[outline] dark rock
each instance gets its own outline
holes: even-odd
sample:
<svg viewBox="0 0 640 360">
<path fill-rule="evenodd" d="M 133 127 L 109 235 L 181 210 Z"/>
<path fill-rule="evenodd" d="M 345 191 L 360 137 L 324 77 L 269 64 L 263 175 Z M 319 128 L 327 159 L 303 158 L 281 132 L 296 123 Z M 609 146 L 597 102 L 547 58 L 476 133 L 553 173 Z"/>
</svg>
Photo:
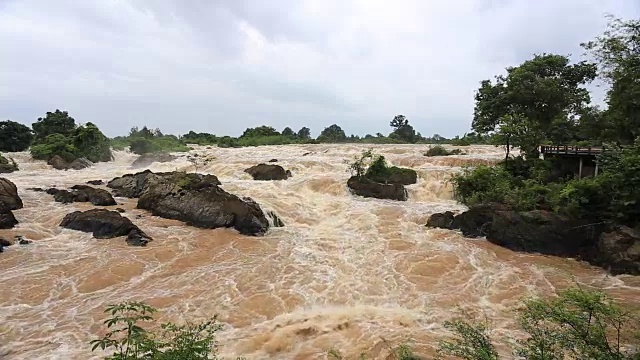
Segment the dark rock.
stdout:
<svg viewBox="0 0 640 360">
<path fill-rule="evenodd" d="M 62 190 L 54 188 L 51 188 L 46 191 L 48 194 L 53 195 L 56 202 L 66 203 L 81 202 L 88 202 L 88 197 L 84 194 L 78 194 L 71 192 L 67 190 Z"/>
<path fill-rule="evenodd" d="M 19 169 L 17 165 L 13 159 L 8 159 L 4 157 L 0 154 L 0 173 L 10 173 L 16 171 L 20 170 Z"/>
<path fill-rule="evenodd" d="M 126 212 L 125 209 L 121 208 L 116 208 L 115 210 L 120 213 L 124 213 Z"/>
<path fill-rule="evenodd" d="M 301 155 L 303 156 L 307 156 L 313 153 L 311 152 L 307 152 Z"/>
<path fill-rule="evenodd" d="M 367 178 L 376 182 L 388 184 L 394 184 L 409 185 L 417 183 L 417 172 L 411 169 L 395 167 L 396 166 L 387 168 L 382 174 L 372 174 L 368 172 L 365 175 Z"/>
<path fill-rule="evenodd" d="M 594 262 L 608 269 L 612 274 L 625 274 L 640 275 L 640 229 L 634 229 L 623 226 L 610 229 L 610 231 L 601 234 L 594 253 Z"/>
<path fill-rule="evenodd" d="M 77 170 L 81 170 L 92 166 L 93 164 L 92 162 L 85 158 L 78 158 L 73 161 L 69 164 L 69 168 L 72 169 Z"/>
<path fill-rule="evenodd" d="M 262 181 L 271 180 L 285 180 L 291 176 L 291 172 L 287 173 L 283 167 L 279 165 L 259 164 L 260 165 L 253 166 L 245 170 L 245 172 L 250 174 L 254 180 L 264 180 Z"/>
<path fill-rule="evenodd" d="M 266 215 L 270 220 L 271 218 L 271 226 L 276 227 L 284 227 L 285 225 L 283 221 L 272 211 L 268 211 L 267 210 Z"/>
<path fill-rule="evenodd" d="M 27 188 L 26 190 L 37 192 L 45 192 L 46 190 L 42 188 L 34 187 L 36 188 Z"/>
<path fill-rule="evenodd" d="M 267 231 L 269 224 L 259 205 L 250 199 L 241 199 L 234 195 L 228 193 L 216 185 L 205 182 L 201 178 L 190 176 L 197 174 L 171 173 L 160 176 L 148 176 L 138 203 L 137 208 L 150 210 L 152 214 L 166 218 L 180 220 L 197 227 L 208 228 L 233 227 L 241 233 L 251 235 L 261 235 Z"/>
<path fill-rule="evenodd" d="M 160 178 L 164 178 L 192 189 L 211 187 L 221 185 L 216 176 L 208 174 L 205 175 L 193 173 L 170 172 L 158 173 L 154 173 L 149 170 L 134 174 L 129 174 L 116 178 L 108 182 L 107 186 L 113 189 L 115 196 L 134 198 L 140 197 L 145 188 L 148 179 L 156 180 Z"/>
<path fill-rule="evenodd" d="M 176 159 L 176 157 L 166 152 L 158 152 L 156 153 L 148 153 L 144 154 L 139 157 L 133 162 L 131 166 L 135 168 L 147 167 L 155 162 L 165 163 L 163 162 L 170 162 Z"/>
<path fill-rule="evenodd" d="M 112 238 L 123 236 L 127 236 L 127 242 L 131 245 L 145 246 L 152 239 L 135 225 L 127 218 L 122 216 L 116 211 L 111 211 L 104 209 L 92 209 L 84 212 L 78 211 L 66 215 L 60 224 L 61 227 L 86 232 L 91 232 L 95 238 L 101 239 Z"/>
<path fill-rule="evenodd" d="M 66 170 L 69 168 L 69 164 L 63 159 L 58 155 L 54 155 L 47 163 L 47 164 L 52 166 L 54 169 L 61 170 Z"/>
<path fill-rule="evenodd" d="M 290 170 L 286 170 L 286 174 L 287 178 L 293 177 L 292 176 L 292 174 Z"/>
<path fill-rule="evenodd" d="M 406 190 L 402 184 L 385 184 L 373 181 L 364 177 L 353 176 L 348 180 L 347 185 L 353 194 L 365 197 L 369 197 L 383 199 L 388 199 L 402 201 L 406 201 L 408 197 Z"/>
<path fill-rule="evenodd" d="M 91 180 L 87 182 L 87 184 L 96 186 L 103 185 L 104 185 L 104 182 L 101 180 Z"/>
<path fill-rule="evenodd" d="M 8 240 L 4 238 L 0 237 L 0 247 L 7 247 L 13 245 L 13 243 Z"/>
<path fill-rule="evenodd" d="M 427 222 L 426 226 L 430 227 L 450 229 L 454 219 L 454 213 L 450 211 L 447 211 L 443 213 L 437 213 L 430 216 Z"/>
<path fill-rule="evenodd" d="M 13 211 L 8 211 L 4 212 L 0 212 L 0 229 L 10 229 L 12 228 L 19 223 L 12 212 Z"/>
<path fill-rule="evenodd" d="M 86 185 L 74 185 L 71 189 L 81 196 L 83 195 L 87 197 L 89 202 L 97 206 L 110 206 L 117 205 L 117 203 L 109 192 L 103 189 L 94 188 Z"/>
<path fill-rule="evenodd" d="M 12 210 L 22 209 L 23 205 L 22 201 L 17 192 L 17 188 L 14 183 L 5 178 L 0 178 L 0 213 Z"/>
<path fill-rule="evenodd" d="M 278 159 L 270 159 L 271 160 L 267 161 L 271 163 L 278 162 Z"/>
<path fill-rule="evenodd" d="M 15 235 L 15 242 L 19 244 L 20 245 L 27 245 L 32 243 L 32 241 L 26 239 L 22 236 L 21 235 L 17 235 L 16 237 Z"/>
</svg>

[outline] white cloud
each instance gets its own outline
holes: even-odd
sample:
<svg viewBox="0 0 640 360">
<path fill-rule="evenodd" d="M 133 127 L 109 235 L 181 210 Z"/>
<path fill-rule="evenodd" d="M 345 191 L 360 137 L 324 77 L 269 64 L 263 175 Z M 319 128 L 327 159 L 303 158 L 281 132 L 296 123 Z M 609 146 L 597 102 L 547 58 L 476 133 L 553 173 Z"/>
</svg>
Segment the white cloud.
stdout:
<svg viewBox="0 0 640 360">
<path fill-rule="evenodd" d="M 146 124 L 168 132 L 183 133 L 191 129 L 222 134 L 239 134 L 248 126 L 267 124 L 277 128 L 309 126 L 316 134 L 324 127 L 336 122 L 349 133 L 389 132 L 388 120 L 402 112 L 423 135 L 438 133 L 451 136 L 468 130 L 473 108 L 473 94 L 479 82 L 542 51 L 581 56 L 580 42 L 591 39 L 605 28 L 605 12 L 627 18 L 639 16 L 640 8 L 633 0 L 462 0 L 458 1 L 300 0 L 267 1 L 254 0 L 186 1 L 172 0 L 128 0 L 90 1 L 6 0 L 0 3 L 0 48 L 7 50 L 0 59 L 0 117 L 28 123 L 55 107 L 68 110 L 79 122 L 94 121 L 110 135 L 124 134 L 130 126 Z"/>
</svg>

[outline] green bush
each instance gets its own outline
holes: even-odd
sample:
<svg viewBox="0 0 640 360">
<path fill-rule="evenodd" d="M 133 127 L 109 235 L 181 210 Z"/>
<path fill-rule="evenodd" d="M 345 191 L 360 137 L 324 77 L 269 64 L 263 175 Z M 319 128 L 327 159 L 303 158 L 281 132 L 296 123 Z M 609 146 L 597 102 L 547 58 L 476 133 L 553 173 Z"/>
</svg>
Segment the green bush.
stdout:
<svg viewBox="0 0 640 360">
<path fill-rule="evenodd" d="M 111 161 L 113 158 L 111 151 L 109 139 L 93 124 L 89 122 L 85 126 L 81 125 L 76 128 L 72 137 L 74 146 L 77 150 L 77 157 L 84 157 L 93 162 L 104 162 Z"/>
<path fill-rule="evenodd" d="M 465 154 L 462 150 L 458 149 L 454 149 L 450 151 L 440 145 L 435 145 L 437 146 L 430 147 L 424 155 L 429 157 L 436 156 L 442 156 L 459 155 L 463 155 Z"/>
<path fill-rule="evenodd" d="M 56 155 L 60 156 L 64 161 L 70 162 L 78 158 L 79 151 L 73 144 L 73 140 L 61 134 L 53 134 L 47 136 L 44 140 L 40 141 L 38 145 L 33 145 L 30 149 L 30 153 L 34 159 L 43 160 L 47 161 Z"/>
<path fill-rule="evenodd" d="M 495 202 L 505 202 L 506 196 L 514 190 L 514 185 L 512 182 L 512 175 L 500 166 L 493 167 L 481 165 L 475 168 L 466 168 L 459 174 L 453 175 L 452 180 L 455 191 L 456 198 L 461 202 L 469 206 L 486 203 Z"/>
</svg>

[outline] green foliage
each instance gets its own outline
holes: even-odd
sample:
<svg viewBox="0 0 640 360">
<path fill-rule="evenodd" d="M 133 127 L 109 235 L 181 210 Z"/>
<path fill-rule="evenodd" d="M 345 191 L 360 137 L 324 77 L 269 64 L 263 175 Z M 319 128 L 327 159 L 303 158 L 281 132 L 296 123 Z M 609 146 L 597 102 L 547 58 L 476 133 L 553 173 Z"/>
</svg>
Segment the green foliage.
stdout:
<svg viewBox="0 0 640 360">
<path fill-rule="evenodd" d="M 32 130 L 28 127 L 19 123 L 9 120 L 4 121 L 0 121 L 0 151 L 7 152 L 11 152 L 24 151 L 28 149 L 32 142 L 34 137 Z"/>
<path fill-rule="evenodd" d="M 364 175 L 374 159 L 374 155 L 371 149 L 366 151 L 363 151 L 360 157 L 354 157 L 353 162 L 347 162 L 349 170 L 353 176 L 357 176 L 359 177 Z"/>
<path fill-rule="evenodd" d="M 263 137 L 280 136 L 281 134 L 274 128 L 270 126 L 261 126 L 253 128 L 247 128 L 239 138 L 250 138 Z"/>
<path fill-rule="evenodd" d="M 70 162 L 78 158 L 80 152 L 74 145 L 73 139 L 60 134 L 50 134 L 36 145 L 31 146 L 30 151 L 33 158 L 40 160 L 48 160 L 57 155 L 66 161 Z"/>
<path fill-rule="evenodd" d="M 433 156 L 442 156 L 459 155 L 463 155 L 465 154 L 462 150 L 458 149 L 454 149 L 450 151 L 440 145 L 435 145 L 437 146 L 430 147 L 424 154 L 424 156 L 432 157 Z"/>
<path fill-rule="evenodd" d="M 296 135 L 293 130 L 289 127 L 285 127 L 282 132 L 281 134 L 284 136 L 291 138 L 291 137 L 295 137 Z"/>
<path fill-rule="evenodd" d="M 184 360 L 217 359 L 217 343 L 214 335 L 223 328 L 215 318 L 198 324 L 188 323 L 184 325 L 178 325 L 167 323 L 161 325 L 161 331 L 157 333 L 150 332 L 142 327 L 140 323 L 153 321 L 153 315 L 157 310 L 141 302 L 126 302 L 115 305 L 109 305 L 105 311 L 110 317 L 103 322 L 107 327 L 108 331 L 103 338 L 91 341 L 93 351 L 100 349 L 110 351 L 114 354 L 105 357 L 106 360 L 170 360 L 177 359 Z"/>
<path fill-rule="evenodd" d="M 55 112 L 47 112 L 44 118 L 41 117 L 37 119 L 37 122 L 33 123 L 32 127 L 35 134 L 34 144 L 38 144 L 44 141 L 47 136 L 54 134 L 59 134 L 65 136 L 71 136 L 76 126 L 74 118 L 70 117 L 67 111 L 61 111 L 56 108 Z"/>
<path fill-rule="evenodd" d="M 119 137 L 111 140 L 111 146 L 122 150 L 128 146 L 132 152 L 140 155 L 142 154 L 158 152 L 185 152 L 191 149 L 185 145 L 184 141 L 173 135 L 164 135 L 160 129 L 151 130 L 144 126 L 141 130 L 134 126 L 130 131 L 129 136 L 125 137 Z M 196 133 L 190 132 L 192 139 L 200 139 Z"/>
<path fill-rule="evenodd" d="M 297 137 L 304 140 L 311 139 L 311 135 L 310 130 L 308 127 L 302 127 L 297 133 Z"/>
<path fill-rule="evenodd" d="M 488 323 L 471 320 L 467 316 L 444 322 L 445 328 L 452 332 L 455 337 L 451 340 L 442 341 L 439 345 L 438 354 L 441 358 L 446 355 L 466 360 L 498 360 L 498 354 L 489 337 L 488 332 Z"/>
<path fill-rule="evenodd" d="M 345 142 L 347 139 L 345 132 L 341 128 L 340 126 L 334 124 L 330 126 L 323 129 L 317 140 L 320 142 L 324 143 Z"/>
<path fill-rule="evenodd" d="M 131 140 L 129 145 L 131 152 L 140 155 L 148 153 L 159 152 L 161 149 L 154 141 L 148 138 L 141 137 L 139 138 L 135 138 Z"/>
<path fill-rule="evenodd" d="M 85 125 L 81 125 L 76 128 L 72 137 L 74 146 L 77 150 L 78 157 L 84 157 L 93 162 L 102 162 L 111 161 L 113 158 L 110 147 L 110 141 L 95 125 L 90 122 Z"/>
<path fill-rule="evenodd" d="M 411 143 L 415 143 L 419 138 L 416 134 L 414 129 L 408 122 L 407 118 L 403 115 L 396 115 L 392 121 L 391 119 L 390 126 L 395 129 L 388 137 L 393 138 L 399 139 L 405 142 Z"/>
</svg>

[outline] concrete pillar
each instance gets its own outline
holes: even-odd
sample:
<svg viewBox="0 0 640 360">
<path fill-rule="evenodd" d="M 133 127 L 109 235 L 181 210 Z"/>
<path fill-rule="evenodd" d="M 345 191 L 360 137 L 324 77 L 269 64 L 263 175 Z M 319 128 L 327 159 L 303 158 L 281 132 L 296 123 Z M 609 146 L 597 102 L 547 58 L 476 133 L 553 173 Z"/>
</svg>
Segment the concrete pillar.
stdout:
<svg viewBox="0 0 640 360">
<path fill-rule="evenodd" d="M 598 174 L 598 168 L 599 170 L 598 165 L 596 161 L 595 170 L 595 175 L 593 176 L 597 176 Z"/>
<path fill-rule="evenodd" d="M 583 160 L 583 158 L 581 157 L 579 157 L 579 171 L 578 178 L 581 179 L 582 177 Z"/>
</svg>

